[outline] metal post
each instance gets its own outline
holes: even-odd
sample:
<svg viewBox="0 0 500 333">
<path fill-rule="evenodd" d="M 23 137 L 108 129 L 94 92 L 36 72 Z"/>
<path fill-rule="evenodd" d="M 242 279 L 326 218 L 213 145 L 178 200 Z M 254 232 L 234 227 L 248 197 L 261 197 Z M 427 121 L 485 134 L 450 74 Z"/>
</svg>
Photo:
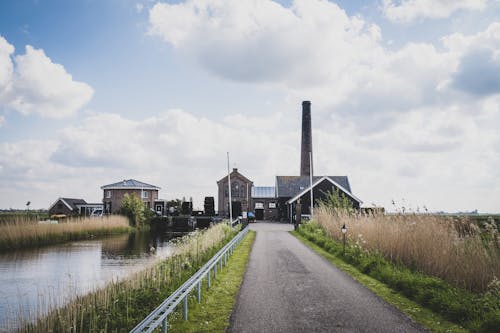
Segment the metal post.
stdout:
<svg viewBox="0 0 500 333">
<path fill-rule="evenodd" d="M 198 283 L 197 290 L 197 298 L 199 304 L 201 301 L 201 279 Z"/>
<path fill-rule="evenodd" d="M 186 295 L 184 299 L 183 313 L 183 317 L 186 322 L 188 318 L 188 295 Z"/>
<path fill-rule="evenodd" d="M 345 249 L 346 239 L 346 235 L 347 234 L 343 233 L 343 256 L 345 256 Z"/>
<path fill-rule="evenodd" d="M 217 277 L 217 263 L 216 263 L 213 268 L 214 268 L 214 279 L 218 278 Z"/>
<path fill-rule="evenodd" d="M 162 333 L 166 333 L 167 331 L 167 317 L 165 317 L 162 322 Z"/>
<path fill-rule="evenodd" d="M 211 282 L 210 269 L 207 274 L 208 289 L 209 288 L 211 287 Z"/>
</svg>

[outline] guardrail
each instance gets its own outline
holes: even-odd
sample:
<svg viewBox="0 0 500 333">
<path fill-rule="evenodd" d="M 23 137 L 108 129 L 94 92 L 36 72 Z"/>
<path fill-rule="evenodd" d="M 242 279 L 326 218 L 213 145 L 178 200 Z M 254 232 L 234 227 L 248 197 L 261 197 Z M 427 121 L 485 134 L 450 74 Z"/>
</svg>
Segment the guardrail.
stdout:
<svg viewBox="0 0 500 333">
<path fill-rule="evenodd" d="M 188 298 L 191 291 L 197 286 L 197 299 L 200 304 L 203 278 L 207 277 L 207 285 L 209 289 L 211 285 L 211 273 L 213 270 L 213 277 L 217 278 L 217 268 L 222 269 L 227 263 L 228 258 L 233 252 L 236 247 L 248 232 L 248 228 L 244 228 L 228 243 L 220 250 L 201 268 L 180 287 L 166 299 L 152 312 L 134 328 L 130 331 L 131 333 L 144 332 L 151 332 L 161 325 L 163 333 L 167 331 L 167 316 L 172 313 L 179 304 L 183 301 L 183 316 L 184 320 L 188 320 Z"/>
<path fill-rule="evenodd" d="M 241 223 L 241 220 L 239 216 L 238 218 L 237 218 L 230 222 L 231 226 L 232 227 L 234 228 L 237 224 Z"/>
</svg>

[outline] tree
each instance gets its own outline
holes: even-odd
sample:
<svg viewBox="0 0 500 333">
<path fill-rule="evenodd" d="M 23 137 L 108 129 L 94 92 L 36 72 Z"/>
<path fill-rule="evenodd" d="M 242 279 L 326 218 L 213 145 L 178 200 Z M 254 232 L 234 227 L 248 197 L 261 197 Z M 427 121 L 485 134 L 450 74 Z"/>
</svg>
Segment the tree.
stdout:
<svg viewBox="0 0 500 333">
<path fill-rule="evenodd" d="M 338 188 L 334 190 L 325 192 L 323 190 L 322 192 L 325 196 L 325 198 L 321 200 L 318 200 L 319 205 L 323 205 L 331 209 L 335 212 L 341 212 L 346 213 L 350 215 L 354 213 L 354 208 L 352 203 L 343 192 L 340 192 Z"/>
<path fill-rule="evenodd" d="M 146 210 L 143 202 L 135 193 L 131 194 L 125 193 L 120 209 L 120 212 L 128 217 L 131 225 L 134 226 L 139 227 L 143 224 L 146 219 Z"/>
</svg>

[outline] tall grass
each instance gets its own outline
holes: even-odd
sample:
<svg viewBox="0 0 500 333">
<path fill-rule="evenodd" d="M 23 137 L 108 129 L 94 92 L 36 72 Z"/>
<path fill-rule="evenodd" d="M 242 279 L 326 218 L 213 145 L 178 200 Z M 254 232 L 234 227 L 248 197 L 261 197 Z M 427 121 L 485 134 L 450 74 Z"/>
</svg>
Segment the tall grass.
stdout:
<svg viewBox="0 0 500 333">
<path fill-rule="evenodd" d="M 105 287 L 84 296 L 77 296 L 66 305 L 60 308 L 54 309 L 47 314 L 40 315 L 36 323 L 25 323 L 19 332 L 77 332 L 128 331 L 144 318 L 189 277 L 221 247 L 232 238 L 235 232 L 226 225 L 219 224 L 207 230 L 194 232 L 175 241 L 173 245 L 172 256 L 141 271 L 132 275 L 124 280 L 111 282 Z"/>
<path fill-rule="evenodd" d="M 466 219 L 449 218 L 435 215 L 360 215 L 346 214 L 332 209 L 322 204 L 315 212 L 315 218 L 324 229 L 328 235 L 337 240 L 342 241 L 341 227 L 345 224 L 348 228 L 347 237 L 348 243 L 367 251 L 380 253 L 388 260 L 397 264 L 401 264 L 414 270 L 438 277 L 458 287 L 468 290 L 478 292 L 485 291 L 490 283 L 500 276 L 500 250 L 497 227 L 493 222 L 483 232 L 489 233 L 484 238 L 476 225 Z"/>
<path fill-rule="evenodd" d="M 0 225 L 0 251 L 14 250 L 76 240 L 90 238 L 96 236 L 129 231 L 130 229 L 128 221 L 126 217 L 115 215 L 102 218 L 91 218 L 71 219 L 55 224 L 43 224 L 27 219 L 21 217 Z"/>
</svg>

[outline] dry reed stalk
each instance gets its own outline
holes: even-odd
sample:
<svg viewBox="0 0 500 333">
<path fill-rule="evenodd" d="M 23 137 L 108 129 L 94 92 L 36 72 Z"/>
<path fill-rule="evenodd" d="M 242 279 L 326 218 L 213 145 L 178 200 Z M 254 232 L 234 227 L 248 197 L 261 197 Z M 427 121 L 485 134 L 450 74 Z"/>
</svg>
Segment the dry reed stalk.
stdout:
<svg viewBox="0 0 500 333">
<path fill-rule="evenodd" d="M 105 233 L 117 229 L 125 229 L 130 227 L 128 221 L 125 217 L 117 215 L 101 218 L 90 218 L 70 219 L 64 222 L 56 224 L 43 224 L 17 217 L 14 221 L 5 223 L 0 225 L 0 249 L 6 249 L 11 248 L 13 249 L 37 245 L 41 243 L 49 243 L 55 239 L 59 240 L 65 237 L 87 233 Z"/>
<path fill-rule="evenodd" d="M 393 262 L 398 263 L 430 275 L 436 276 L 462 288 L 473 291 L 485 291 L 489 283 L 500 276 L 500 257 L 498 240 L 495 233 L 488 242 L 481 238 L 479 228 L 472 223 L 464 219 L 458 220 L 446 217 L 427 214 L 417 215 L 350 215 L 335 211 L 323 205 L 315 210 L 315 218 L 332 238 L 342 241 L 341 227 L 344 223 L 348 228 L 347 238 L 350 244 L 355 244 L 368 251 L 381 253 L 385 258 Z M 495 227 L 493 233 L 497 232 Z"/>
</svg>

